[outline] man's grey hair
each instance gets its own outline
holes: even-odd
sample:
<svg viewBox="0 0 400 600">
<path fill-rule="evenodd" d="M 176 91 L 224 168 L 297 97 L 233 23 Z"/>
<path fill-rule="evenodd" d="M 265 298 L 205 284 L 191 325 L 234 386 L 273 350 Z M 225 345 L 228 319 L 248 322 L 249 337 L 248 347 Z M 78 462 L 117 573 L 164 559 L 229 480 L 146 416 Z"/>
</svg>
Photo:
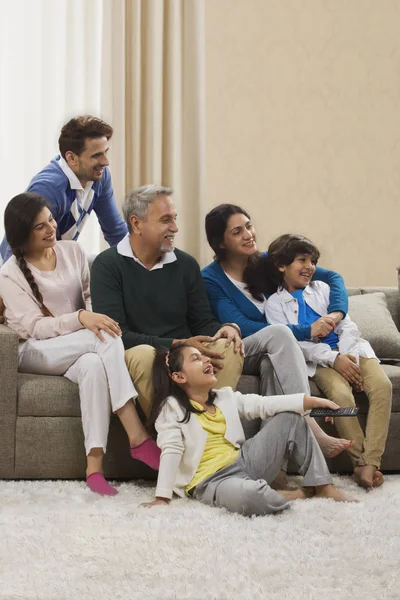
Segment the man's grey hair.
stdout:
<svg viewBox="0 0 400 600">
<path fill-rule="evenodd" d="M 130 234 L 132 230 L 130 222 L 130 218 L 134 215 L 141 219 L 145 219 L 151 202 L 157 197 L 161 195 L 171 196 L 174 189 L 153 184 L 149 184 L 133 189 L 123 202 L 122 209 L 123 216 L 127 224 L 129 232 Z"/>
</svg>

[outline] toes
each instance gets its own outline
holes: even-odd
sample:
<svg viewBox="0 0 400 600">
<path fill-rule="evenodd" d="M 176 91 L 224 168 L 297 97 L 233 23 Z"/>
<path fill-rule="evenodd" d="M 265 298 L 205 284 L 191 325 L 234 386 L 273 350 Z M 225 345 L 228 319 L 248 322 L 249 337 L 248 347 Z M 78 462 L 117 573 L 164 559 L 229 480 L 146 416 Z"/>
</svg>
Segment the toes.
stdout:
<svg viewBox="0 0 400 600">
<path fill-rule="evenodd" d="M 361 477 L 360 481 L 362 486 L 366 489 L 368 490 L 372 489 L 373 485 L 373 480 L 369 478 L 365 477 Z"/>
<path fill-rule="evenodd" d="M 373 479 L 373 487 L 378 487 L 382 485 L 384 481 L 384 479 L 383 475 L 380 471 L 376 471 L 374 476 Z"/>
<path fill-rule="evenodd" d="M 354 470 L 354 478 L 357 484 L 361 487 L 362 487 L 368 491 L 373 488 L 373 479 L 368 477 L 368 476 L 362 474 L 360 467 L 356 467 Z"/>
</svg>

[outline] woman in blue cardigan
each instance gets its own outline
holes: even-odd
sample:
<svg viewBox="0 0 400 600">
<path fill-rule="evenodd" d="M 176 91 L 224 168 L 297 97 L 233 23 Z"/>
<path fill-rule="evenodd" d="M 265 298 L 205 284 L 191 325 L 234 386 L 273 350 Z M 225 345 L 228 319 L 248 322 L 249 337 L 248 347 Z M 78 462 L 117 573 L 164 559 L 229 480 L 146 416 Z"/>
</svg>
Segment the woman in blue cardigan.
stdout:
<svg viewBox="0 0 400 600">
<path fill-rule="evenodd" d="M 318 337 L 325 337 L 346 314 L 348 307 L 347 294 L 342 277 L 336 273 L 318 267 L 313 278 L 325 282 L 331 287 L 329 314 L 315 322 L 312 326 L 292 325 L 268 325 L 265 315 L 264 296 L 260 295 L 253 296 L 247 287 L 246 276 L 265 255 L 258 252 L 256 242 L 256 233 L 248 213 L 238 206 L 230 204 L 222 204 L 211 210 L 206 217 L 206 232 L 208 241 L 215 254 L 214 261 L 202 270 L 203 277 L 212 309 L 217 319 L 222 322 L 235 322 L 240 326 L 244 340 L 246 356 L 243 371 L 244 375 L 260 375 L 260 395 L 288 394 L 301 392 L 310 394 L 306 365 L 300 347 L 296 342 Z M 314 419 L 308 418 L 311 427 L 326 457 L 335 456 L 354 442 L 328 436 L 319 426 Z"/>
</svg>

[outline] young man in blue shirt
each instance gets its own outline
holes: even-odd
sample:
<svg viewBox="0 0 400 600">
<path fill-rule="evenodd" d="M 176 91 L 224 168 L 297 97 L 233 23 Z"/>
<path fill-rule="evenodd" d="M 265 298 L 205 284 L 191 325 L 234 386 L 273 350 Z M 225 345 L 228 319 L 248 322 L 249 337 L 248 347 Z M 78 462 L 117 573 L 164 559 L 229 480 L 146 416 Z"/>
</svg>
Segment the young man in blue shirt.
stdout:
<svg viewBox="0 0 400 600">
<path fill-rule="evenodd" d="M 59 139 L 60 154 L 56 157 L 30 181 L 27 191 L 36 193 L 46 198 L 57 224 L 57 239 L 77 240 L 92 210 L 95 211 L 105 239 L 113 247 L 127 234 L 127 226 L 118 211 L 112 186 L 111 177 L 108 167 L 109 163 L 107 156 L 113 131 L 112 127 L 100 119 L 89 115 L 74 117 L 63 126 Z M 0 263 L 8 259 L 12 254 L 5 237 L 0 246 Z"/>
</svg>

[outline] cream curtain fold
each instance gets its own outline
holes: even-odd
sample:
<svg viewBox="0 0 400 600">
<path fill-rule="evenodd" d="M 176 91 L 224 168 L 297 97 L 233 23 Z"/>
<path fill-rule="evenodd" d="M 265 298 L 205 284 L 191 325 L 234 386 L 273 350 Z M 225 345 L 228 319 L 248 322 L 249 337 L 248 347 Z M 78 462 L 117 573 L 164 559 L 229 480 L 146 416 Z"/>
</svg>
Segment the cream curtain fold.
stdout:
<svg viewBox="0 0 400 600">
<path fill-rule="evenodd" d="M 205 162 L 205 75 L 204 71 L 205 51 L 205 33 L 204 0 L 113 0 L 104 4 L 105 15 L 103 20 L 104 38 L 102 62 L 109 76 L 102 78 L 102 110 L 108 115 L 116 130 L 113 146 L 113 181 L 119 199 L 134 187 L 148 183 L 155 183 L 173 187 L 179 218 L 178 245 L 201 260 L 204 243 L 203 218 L 204 214 Z"/>
</svg>

